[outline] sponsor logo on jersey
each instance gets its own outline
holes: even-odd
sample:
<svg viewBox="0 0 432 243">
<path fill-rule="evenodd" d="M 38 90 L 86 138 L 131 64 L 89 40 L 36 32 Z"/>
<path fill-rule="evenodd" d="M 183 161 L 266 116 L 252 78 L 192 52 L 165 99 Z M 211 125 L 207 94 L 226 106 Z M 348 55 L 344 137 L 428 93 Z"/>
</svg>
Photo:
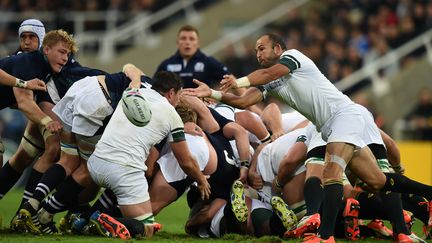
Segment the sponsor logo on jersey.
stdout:
<svg viewBox="0 0 432 243">
<path fill-rule="evenodd" d="M 205 64 L 201 62 L 197 62 L 194 67 L 194 71 L 197 72 L 204 72 L 205 65 L 203 65 Z"/>
<path fill-rule="evenodd" d="M 167 71 L 176 72 L 180 72 L 182 68 L 181 64 L 168 64 L 167 67 Z"/>
</svg>

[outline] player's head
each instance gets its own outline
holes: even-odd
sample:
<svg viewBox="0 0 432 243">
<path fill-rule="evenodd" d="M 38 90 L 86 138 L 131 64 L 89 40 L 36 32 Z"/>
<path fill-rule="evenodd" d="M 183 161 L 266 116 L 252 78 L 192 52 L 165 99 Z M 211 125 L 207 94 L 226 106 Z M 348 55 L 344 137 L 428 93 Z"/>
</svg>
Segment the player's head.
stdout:
<svg viewBox="0 0 432 243">
<path fill-rule="evenodd" d="M 263 35 L 257 40 L 255 48 L 257 59 L 261 66 L 265 68 L 272 66 L 278 62 L 279 58 L 286 49 L 285 41 L 279 36 L 272 33 L 268 33 Z"/>
<path fill-rule="evenodd" d="M 153 89 L 162 95 L 165 96 L 172 106 L 173 105 L 174 107 L 178 104 L 180 96 L 181 91 L 183 87 L 183 82 L 181 78 L 176 74 L 172 72 L 166 71 L 158 71 L 153 78 L 152 90 Z"/>
<path fill-rule="evenodd" d="M 176 41 L 177 47 L 179 52 L 182 57 L 186 59 L 190 59 L 197 51 L 200 46 L 199 45 L 199 35 L 198 30 L 194 27 L 190 25 L 184 25 L 179 29 Z"/>
<path fill-rule="evenodd" d="M 36 19 L 28 19 L 24 21 L 23 21 L 20 26 L 18 30 L 19 37 L 20 43 L 20 51 L 27 52 L 35 51 L 36 50 L 41 47 L 45 34 L 45 28 L 42 22 Z"/>
<path fill-rule="evenodd" d="M 178 102 L 180 103 L 176 106 L 176 110 L 179 115 L 184 123 L 189 122 L 196 123 L 197 121 L 197 113 L 191 109 L 188 105 L 183 102 Z"/>
<path fill-rule="evenodd" d="M 54 30 L 47 33 L 44 39 L 42 44 L 43 52 L 47 58 L 48 61 L 53 71 L 56 73 L 60 72 L 63 67 L 67 62 L 70 54 L 74 54 L 78 49 L 75 41 L 72 36 L 62 29 Z"/>
</svg>

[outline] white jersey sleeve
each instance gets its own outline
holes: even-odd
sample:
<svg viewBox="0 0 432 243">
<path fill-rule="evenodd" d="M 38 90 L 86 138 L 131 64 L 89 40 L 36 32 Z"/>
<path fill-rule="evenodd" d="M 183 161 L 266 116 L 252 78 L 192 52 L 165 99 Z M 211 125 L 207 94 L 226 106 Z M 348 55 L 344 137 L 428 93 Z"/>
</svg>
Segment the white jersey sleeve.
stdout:
<svg viewBox="0 0 432 243">
<path fill-rule="evenodd" d="M 350 99 L 336 88 L 320 71 L 313 61 L 298 50 L 292 49 L 284 52 L 281 56 L 279 62 L 290 69 L 290 73 L 278 79 L 259 87 L 262 92 L 264 98 L 268 95 L 273 96 L 283 101 L 288 105 L 299 112 L 315 124 L 318 130 L 341 108 L 354 103 Z"/>
</svg>

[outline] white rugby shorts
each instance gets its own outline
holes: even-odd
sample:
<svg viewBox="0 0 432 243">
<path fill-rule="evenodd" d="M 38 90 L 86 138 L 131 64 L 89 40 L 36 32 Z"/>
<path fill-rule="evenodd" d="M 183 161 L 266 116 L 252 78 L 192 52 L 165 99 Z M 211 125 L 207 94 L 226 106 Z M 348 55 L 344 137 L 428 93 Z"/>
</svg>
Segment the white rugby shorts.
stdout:
<svg viewBox="0 0 432 243">
<path fill-rule="evenodd" d="M 74 83 L 61 100 L 56 104 L 52 110 L 61 120 L 66 130 L 74 132 L 74 133 L 86 136 L 93 136 L 96 132 L 103 124 L 103 120 L 108 116 L 113 113 L 113 109 L 106 99 L 103 93 L 96 76 L 84 78 Z"/>
<path fill-rule="evenodd" d="M 364 131 L 366 127 L 366 122 L 362 113 L 360 109 L 354 104 L 351 104 L 340 109 L 323 125 L 321 129 L 321 133 L 323 140 L 328 143 L 337 142 L 341 142 L 351 144 L 357 147 L 362 148 L 366 146 L 364 134 Z"/>
<path fill-rule="evenodd" d="M 145 202 L 150 200 L 147 181 L 145 177 L 145 172 L 137 168 L 122 165 L 106 161 L 94 155 L 91 155 L 87 163 L 88 169 L 93 180 L 97 184 L 102 187 L 111 189 L 117 197 L 118 203 L 120 205 L 133 205 Z"/>
</svg>

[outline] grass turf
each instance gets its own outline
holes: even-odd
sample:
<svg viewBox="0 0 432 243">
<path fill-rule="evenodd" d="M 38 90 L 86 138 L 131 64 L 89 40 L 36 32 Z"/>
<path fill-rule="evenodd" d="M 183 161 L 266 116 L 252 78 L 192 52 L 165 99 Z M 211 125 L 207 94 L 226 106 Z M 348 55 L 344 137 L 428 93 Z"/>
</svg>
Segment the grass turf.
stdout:
<svg viewBox="0 0 432 243">
<path fill-rule="evenodd" d="M 238 235 L 233 234 L 227 235 L 220 239 L 202 239 L 191 237 L 184 233 L 184 224 L 187 218 L 188 210 L 185 198 L 180 198 L 179 200 L 163 210 L 156 218 L 156 221 L 163 225 L 161 232 L 159 232 L 150 240 L 154 242 L 206 242 L 210 240 L 212 242 L 273 242 L 299 242 L 299 240 L 283 240 L 277 237 L 268 237 L 256 238 L 248 236 Z M 121 241 L 117 239 L 104 238 L 95 236 L 79 236 L 75 235 L 53 236 L 36 236 L 29 234 L 20 234 L 12 233 L 8 230 L 10 221 L 17 209 L 22 195 L 22 190 L 11 190 L 0 202 L 0 242 L 21 242 L 25 243 L 32 242 L 78 242 L 82 243 L 86 242 L 99 243 L 103 243 L 117 241 Z M 417 235 L 421 236 L 421 224 L 418 220 L 414 226 L 413 230 Z M 370 242 L 377 242 L 377 239 L 358 240 L 359 243 Z M 57 222 L 64 214 L 59 214 L 54 218 Z M 389 241 L 378 240 L 381 242 L 391 242 Z M 349 242 L 342 240 L 337 242 Z M 137 241 L 138 240 L 132 240 L 128 242 Z"/>
</svg>

